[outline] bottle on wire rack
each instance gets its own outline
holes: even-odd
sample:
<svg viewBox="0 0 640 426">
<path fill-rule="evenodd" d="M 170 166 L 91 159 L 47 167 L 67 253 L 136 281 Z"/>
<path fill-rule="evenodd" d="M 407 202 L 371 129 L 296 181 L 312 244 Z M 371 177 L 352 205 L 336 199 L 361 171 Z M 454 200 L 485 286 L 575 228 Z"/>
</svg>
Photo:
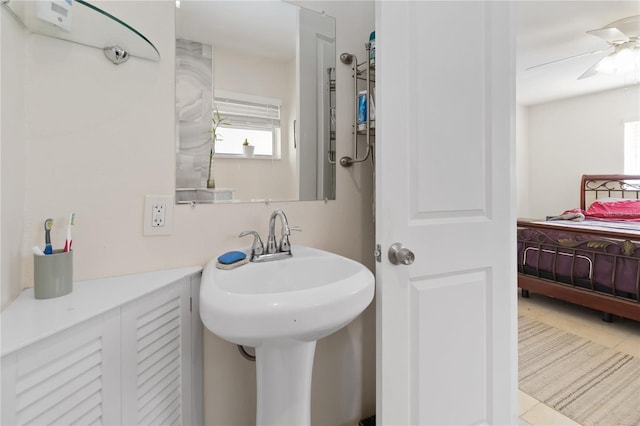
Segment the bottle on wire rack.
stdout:
<svg viewBox="0 0 640 426">
<path fill-rule="evenodd" d="M 371 67 L 375 66 L 375 31 L 374 31 L 370 33 L 369 41 L 370 45 L 369 58 L 369 63 Z"/>
</svg>

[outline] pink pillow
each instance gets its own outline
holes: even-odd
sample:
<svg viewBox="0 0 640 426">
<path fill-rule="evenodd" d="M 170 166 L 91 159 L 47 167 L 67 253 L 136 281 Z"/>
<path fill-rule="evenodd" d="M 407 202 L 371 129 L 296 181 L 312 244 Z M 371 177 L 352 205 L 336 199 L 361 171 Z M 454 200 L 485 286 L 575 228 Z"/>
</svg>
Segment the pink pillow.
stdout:
<svg viewBox="0 0 640 426">
<path fill-rule="evenodd" d="M 616 219 L 640 219 L 640 200 L 631 199 L 627 200 L 614 202 L 605 202 L 595 201 L 585 213 L 586 217 Z"/>
</svg>

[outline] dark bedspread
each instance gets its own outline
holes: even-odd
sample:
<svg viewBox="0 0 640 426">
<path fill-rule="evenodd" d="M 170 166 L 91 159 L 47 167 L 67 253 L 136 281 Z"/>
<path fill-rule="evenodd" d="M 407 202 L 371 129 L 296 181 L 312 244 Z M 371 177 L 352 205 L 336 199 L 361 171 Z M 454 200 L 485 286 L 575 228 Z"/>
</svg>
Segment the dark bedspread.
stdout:
<svg viewBox="0 0 640 426">
<path fill-rule="evenodd" d="M 579 229 L 546 229 L 519 227 L 517 232 L 518 264 L 519 271 L 525 274 L 534 276 L 635 300 L 639 300 L 640 284 L 640 243 L 629 239 L 608 238 L 581 233 Z"/>
</svg>

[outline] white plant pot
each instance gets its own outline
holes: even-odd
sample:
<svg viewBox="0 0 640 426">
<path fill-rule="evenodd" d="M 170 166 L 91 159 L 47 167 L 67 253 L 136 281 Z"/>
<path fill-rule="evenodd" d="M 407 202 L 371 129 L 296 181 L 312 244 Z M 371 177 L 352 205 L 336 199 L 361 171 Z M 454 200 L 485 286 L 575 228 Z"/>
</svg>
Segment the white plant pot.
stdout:
<svg viewBox="0 0 640 426">
<path fill-rule="evenodd" d="M 243 154 L 244 156 L 249 158 L 253 157 L 255 146 L 251 145 L 243 145 Z"/>
</svg>

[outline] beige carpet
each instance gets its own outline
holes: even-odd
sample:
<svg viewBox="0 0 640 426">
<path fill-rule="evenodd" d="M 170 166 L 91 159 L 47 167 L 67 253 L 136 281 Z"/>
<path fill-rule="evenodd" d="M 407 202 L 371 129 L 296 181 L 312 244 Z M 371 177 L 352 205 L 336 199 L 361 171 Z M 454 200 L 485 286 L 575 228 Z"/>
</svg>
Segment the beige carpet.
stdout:
<svg viewBox="0 0 640 426">
<path fill-rule="evenodd" d="M 640 425 L 640 359 L 616 351 L 567 332 L 526 317 L 522 315 L 519 319 L 519 386 L 521 390 L 579 423 L 583 425 L 607 426 L 612 425 Z"/>
</svg>

